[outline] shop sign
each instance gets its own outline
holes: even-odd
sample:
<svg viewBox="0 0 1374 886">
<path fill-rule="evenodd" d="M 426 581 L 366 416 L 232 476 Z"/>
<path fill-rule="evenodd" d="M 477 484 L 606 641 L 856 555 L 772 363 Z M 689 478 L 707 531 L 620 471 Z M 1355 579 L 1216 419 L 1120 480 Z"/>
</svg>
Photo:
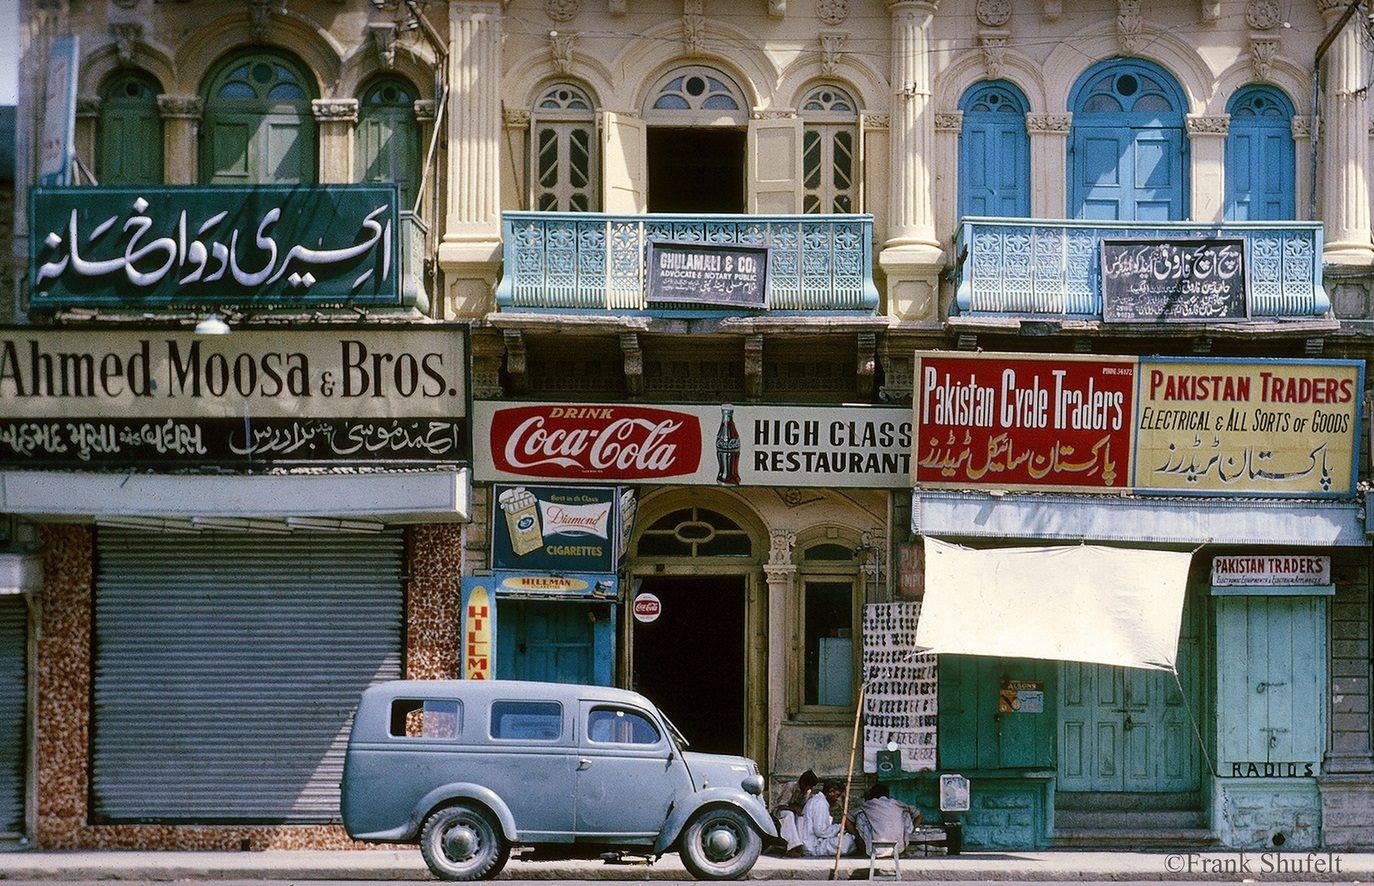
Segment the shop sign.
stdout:
<svg viewBox="0 0 1374 886">
<path fill-rule="evenodd" d="M 616 569 L 615 525 L 618 490 L 610 487 L 569 487 L 510 485 L 496 484 L 493 490 L 496 506 L 493 510 L 492 569 L 545 570 L 556 572 L 612 572 Z"/>
<path fill-rule="evenodd" d="M 660 617 L 662 610 L 661 599 L 652 593 L 644 592 L 637 595 L 634 599 L 632 607 L 633 616 L 639 623 L 652 623 Z"/>
<path fill-rule="evenodd" d="M 1042 681 L 1012 680 L 1003 680 L 999 691 L 998 706 L 998 714 L 1031 713 L 1044 713 L 1044 687 Z"/>
<path fill-rule="evenodd" d="M 1132 418 L 1134 413 L 1136 359 L 1130 358 L 1060 355 L 924 353 L 916 354 L 914 481 L 918 487 L 1117 491 L 1130 487 Z"/>
<path fill-rule="evenodd" d="M 1351 496 L 1355 490 L 1357 453 L 1355 443 L 1363 394 L 1363 363 L 1359 361 L 1321 360 L 1140 358 L 1135 484 L 1140 491 L 1215 495 L 1320 497 Z"/>
<path fill-rule="evenodd" d="M 1234 762 L 1230 764 L 1230 771 L 1225 775 L 1235 778 L 1303 778 L 1316 776 L 1315 764 L 1301 761 L 1287 762 L 1255 761 L 1257 762 Z"/>
<path fill-rule="evenodd" d="M 1158 239 L 1103 239 L 1101 246 L 1101 264 L 1103 319 L 1108 322 L 1190 322 L 1235 320 L 1248 318 L 1246 247 L 1243 238 Z"/>
<path fill-rule="evenodd" d="M 211 186 L 84 187 L 35 189 L 30 206 L 32 301 L 36 307 L 97 306 L 165 307 L 222 304 L 268 306 L 339 304 L 400 306 L 402 293 L 398 197 L 395 185 L 327 185 L 308 187 L 265 185 L 249 187 Z"/>
<path fill-rule="evenodd" d="M 400 330 L 239 330 L 228 336 L 204 337 L 178 331 L 0 329 L 0 467 L 149 469 L 223 466 L 243 470 L 322 466 L 467 464 L 466 329 L 429 327 Z"/>
<path fill-rule="evenodd" d="M 862 673 L 866 680 L 863 701 L 864 772 L 877 772 L 877 754 L 889 750 L 898 751 L 901 769 L 906 772 L 929 771 L 936 769 L 938 728 L 938 661 L 936 655 L 922 653 L 916 642 L 916 630 L 922 605 L 914 600 L 864 605 L 862 629 Z"/>
<path fill-rule="evenodd" d="M 568 574 L 495 572 L 495 593 L 500 597 L 556 598 L 563 597 L 610 599 L 618 598 L 618 585 L 617 576 L 613 574 Z"/>
<path fill-rule="evenodd" d="M 1213 560 L 1211 584 L 1215 587 L 1265 586 L 1295 587 L 1323 586 L 1331 584 L 1331 558 L 1327 556 L 1273 555 L 1216 556 Z"/>
<path fill-rule="evenodd" d="M 461 600 L 463 643 L 461 654 L 461 673 L 464 679 L 479 680 L 489 680 L 494 678 L 495 640 L 495 600 L 491 593 L 492 583 L 489 577 L 469 577 L 461 578 Z"/>
<path fill-rule="evenodd" d="M 646 298 L 650 303 L 675 303 L 757 308 L 766 308 L 767 278 L 769 249 L 765 246 L 755 246 L 651 241 L 648 246 L 648 276 Z"/>
<path fill-rule="evenodd" d="M 79 36 L 71 34 L 55 36 L 51 42 L 45 82 L 44 100 L 39 137 L 38 183 L 45 186 L 64 185 L 70 183 L 72 162 L 75 154 L 74 138 L 75 110 L 78 88 L 79 52 Z"/>
<path fill-rule="evenodd" d="M 509 401 L 478 401 L 473 404 L 476 427 L 487 429 L 475 451 L 475 475 L 478 480 L 556 480 L 581 482 L 796 487 L 903 488 L 910 483 L 911 414 L 907 409 L 858 406 L 655 405 L 528 403 Z"/>
</svg>

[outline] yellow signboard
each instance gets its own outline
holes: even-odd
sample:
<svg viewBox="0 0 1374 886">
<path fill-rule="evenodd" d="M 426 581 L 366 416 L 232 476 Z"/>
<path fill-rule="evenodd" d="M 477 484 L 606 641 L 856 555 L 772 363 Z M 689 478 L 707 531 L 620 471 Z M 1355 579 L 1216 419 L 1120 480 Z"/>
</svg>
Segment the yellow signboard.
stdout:
<svg viewBox="0 0 1374 886">
<path fill-rule="evenodd" d="M 463 615 L 464 634 L 462 657 L 462 671 L 464 679 L 477 680 L 493 680 L 494 647 L 493 632 L 494 603 L 484 583 L 470 583 L 464 588 Z"/>
<path fill-rule="evenodd" d="M 1352 361 L 1203 360 L 1142 358 L 1139 363 L 1136 426 L 1135 488 L 1142 491 L 1175 491 L 1185 494 L 1337 496 L 1354 494 L 1356 445 L 1362 385 L 1362 364 Z"/>
</svg>

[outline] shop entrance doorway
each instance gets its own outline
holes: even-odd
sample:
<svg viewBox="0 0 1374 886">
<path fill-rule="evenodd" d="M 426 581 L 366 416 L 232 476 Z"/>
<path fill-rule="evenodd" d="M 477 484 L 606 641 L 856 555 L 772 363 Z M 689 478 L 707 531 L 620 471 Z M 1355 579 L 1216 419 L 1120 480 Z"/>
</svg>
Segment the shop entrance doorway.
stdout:
<svg viewBox="0 0 1374 886">
<path fill-rule="evenodd" d="M 651 622 L 632 621 L 634 689 L 655 702 L 684 734 L 693 749 L 711 753 L 745 754 L 746 634 L 747 578 L 743 575 L 718 575 L 705 577 L 651 576 L 643 578 L 637 594 L 653 594 L 660 602 L 660 614 Z"/>
</svg>

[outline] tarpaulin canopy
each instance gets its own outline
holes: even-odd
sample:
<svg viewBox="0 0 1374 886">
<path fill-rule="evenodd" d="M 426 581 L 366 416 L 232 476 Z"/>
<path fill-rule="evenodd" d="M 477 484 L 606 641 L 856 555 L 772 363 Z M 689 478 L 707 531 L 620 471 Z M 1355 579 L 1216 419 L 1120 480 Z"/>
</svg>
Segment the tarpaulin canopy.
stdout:
<svg viewBox="0 0 1374 886">
<path fill-rule="evenodd" d="M 1023 547 L 977 550 L 925 538 L 925 590 L 915 644 L 932 652 L 1089 662 L 1170 671 L 1174 669 L 1191 553 L 1139 550 L 1094 546 Z"/>
</svg>

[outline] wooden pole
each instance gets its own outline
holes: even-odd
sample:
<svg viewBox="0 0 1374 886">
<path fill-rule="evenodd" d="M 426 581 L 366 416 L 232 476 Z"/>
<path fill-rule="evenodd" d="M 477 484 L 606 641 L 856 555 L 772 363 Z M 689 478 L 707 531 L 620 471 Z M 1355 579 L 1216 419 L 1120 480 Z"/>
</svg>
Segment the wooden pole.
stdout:
<svg viewBox="0 0 1374 886">
<path fill-rule="evenodd" d="M 852 782 L 866 687 L 865 683 L 861 681 L 856 707 L 849 760 L 842 805 L 841 830 L 837 836 L 837 844 L 833 868 L 828 879 L 833 880 L 838 879 L 839 865 L 843 847 L 844 829 L 847 819 Z"/>
</svg>

